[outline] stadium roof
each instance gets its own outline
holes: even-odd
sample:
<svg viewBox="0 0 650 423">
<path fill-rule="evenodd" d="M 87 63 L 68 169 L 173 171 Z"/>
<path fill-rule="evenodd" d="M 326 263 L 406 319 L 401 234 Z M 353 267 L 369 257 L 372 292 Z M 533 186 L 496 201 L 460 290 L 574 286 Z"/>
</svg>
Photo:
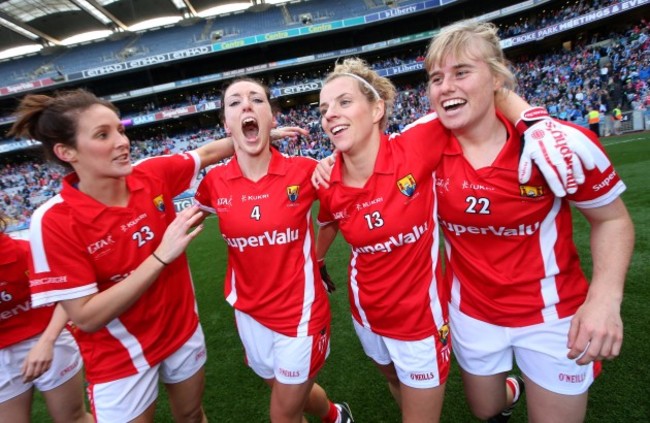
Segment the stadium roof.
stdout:
<svg viewBox="0 0 650 423">
<path fill-rule="evenodd" d="M 46 49 L 55 49 L 91 40 L 115 37 L 132 32 L 173 24 L 185 20 L 189 25 L 202 18 L 241 10 L 262 11 L 274 4 L 287 2 L 287 0 L 0 0 L 0 58 L 4 58 L 22 55 Z"/>
</svg>

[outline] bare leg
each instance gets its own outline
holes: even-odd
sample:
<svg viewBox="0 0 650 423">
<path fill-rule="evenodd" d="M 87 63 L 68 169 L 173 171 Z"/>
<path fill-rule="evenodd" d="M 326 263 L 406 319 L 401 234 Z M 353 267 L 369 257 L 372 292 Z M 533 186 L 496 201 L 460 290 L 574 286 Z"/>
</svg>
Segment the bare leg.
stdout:
<svg viewBox="0 0 650 423">
<path fill-rule="evenodd" d="M 586 412 L 588 396 L 588 392 L 578 395 L 565 395 L 554 393 L 545 389 L 534 383 L 524 376 L 526 387 L 526 391 L 529 422 L 534 423 L 544 422 L 545 423 L 580 423 L 584 421 Z"/>
<path fill-rule="evenodd" d="M 446 384 L 443 384 L 434 388 L 425 388 L 427 389 L 413 388 L 402 384 L 400 389 L 402 402 L 402 419 L 404 423 L 438 423 L 440 420 Z"/>
<path fill-rule="evenodd" d="M 61 385 L 51 390 L 41 392 L 46 402 L 48 410 L 55 423 L 93 423 L 94 419 L 91 414 L 87 412 L 84 401 L 83 372 L 79 371 L 75 376 Z"/>
<path fill-rule="evenodd" d="M 169 396 L 170 404 L 172 413 L 176 422 L 199 423 L 207 423 L 207 418 L 202 407 L 202 398 L 205 386 L 205 369 L 203 367 L 191 377 L 179 383 L 165 385 Z"/>
<path fill-rule="evenodd" d="M 481 376 L 473 375 L 461 370 L 464 388 L 469 407 L 474 415 L 479 419 L 486 420 L 498 414 L 507 407 L 512 404 L 512 393 L 506 387 L 506 381 L 507 373 L 505 372 L 494 375 L 486 376 Z"/>
<path fill-rule="evenodd" d="M 25 423 L 30 423 L 30 413 L 33 394 L 33 390 L 29 390 L 11 399 L 0 404 L 0 422 Z"/>
</svg>

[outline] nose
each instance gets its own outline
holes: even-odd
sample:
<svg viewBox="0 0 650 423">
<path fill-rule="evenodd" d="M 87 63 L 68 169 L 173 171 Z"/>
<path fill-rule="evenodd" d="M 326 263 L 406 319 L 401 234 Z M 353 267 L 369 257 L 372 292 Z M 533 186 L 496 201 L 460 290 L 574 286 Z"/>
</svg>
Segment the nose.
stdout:
<svg viewBox="0 0 650 423">
<path fill-rule="evenodd" d="M 323 118 L 330 120 L 331 118 L 337 116 L 336 104 L 332 104 L 332 105 L 328 106 L 324 114 L 323 113 Z"/>
<path fill-rule="evenodd" d="M 454 91 L 455 87 L 455 86 L 452 79 L 447 77 L 442 79 L 441 86 L 441 91 L 443 92 L 447 92 Z"/>
</svg>

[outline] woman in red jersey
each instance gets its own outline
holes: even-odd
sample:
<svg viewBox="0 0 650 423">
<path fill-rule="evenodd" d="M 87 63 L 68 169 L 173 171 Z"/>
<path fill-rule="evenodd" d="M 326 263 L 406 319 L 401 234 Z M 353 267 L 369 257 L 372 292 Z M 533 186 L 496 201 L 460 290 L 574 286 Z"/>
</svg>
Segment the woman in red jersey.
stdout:
<svg viewBox="0 0 650 423">
<path fill-rule="evenodd" d="M 173 198 L 189 188 L 202 168 L 233 153 L 230 140 L 211 142 L 187 153 L 148 158 L 132 166 L 129 141 L 114 105 L 83 90 L 77 90 L 54 95 L 27 95 L 20 103 L 11 133 L 41 141 L 50 158 L 74 171 L 65 177 L 61 192 L 34 211 L 30 230 L 30 241 L 33 259 L 29 270 L 32 301 L 35 306 L 59 301 L 74 324 L 73 333 L 80 347 L 89 383 L 88 391 L 95 419 L 99 422 L 153 421 L 159 379 L 165 386 L 169 395 L 172 413 L 176 421 L 191 422 L 207 421 L 200 403 L 205 384 L 204 367 L 206 352 L 203 334 L 199 323 L 190 272 L 184 250 L 201 229 L 189 230 L 202 216 L 197 207 L 190 207 L 176 215 Z"/>
<path fill-rule="evenodd" d="M 450 290 L 450 321 L 454 339 L 454 352 L 459 362 L 469 405 L 475 415 L 493 422 L 507 421 L 524 385 L 519 377 L 506 379 L 514 357 L 523 375 L 527 398 L 528 417 L 531 422 L 583 422 L 586 412 L 588 389 L 600 369 L 600 360 L 614 358 L 619 354 L 623 335 L 620 309 L 626 272 L 631 256 L 634 240 L 633 224 L 620 197 L 625 188 L 595 135 L 583 128 L 566 124 L 563 131 L 582 139 L 594 158 L 595 167 L 585 172 L 586 182 L 564 199 L 553 195 L 539 172 L 533 168 L 530 181 L 522 185 L 517 179 L 517 164 L 521 148 L 517 131 L 495 108 L 494 93 L 515 86 L 515 78 L 508 68 L 494 25 L 462 22 L 443 29 L 434 39 L 427 54 L 425 64 L 429 77 L 429 95 L 433 109 L 452 135 L 436 171 L 436 189 L 439 221 L 446 241 L 446 283 Z M 593 272 L 590 284 L 582 271 L 573 240 L 570 204 L 574 204 L 590 223 Z"/>
<path fill-rule="evenodd" d="M 408 125 L 402 133 L 388 136 L 383 133 L 395 99 L 395 88 L 388 79 L 380 76 L 360 59 L 346 59 L 327 77 L 320 95 L 321 121 L 323 128 L 338 151 L 327 189 L 319 193 L 321 200 L 320 224 L 327 224 L 319 233 L 316 256 L 323 258 L 338 228 L 352 248 L 349 269 L 349 294 L 354 327 L 365 351 L 387 379 L 390 391 L 401 408 L 404 422 L 439 422 L 449 365 L 451 341 L 447 312 L 448 295 L 441 276 L 438 258 L 439 244 L 435 198 L 436 171 L 451 135 L 434 114 L 427 115 Z M 513 120 L 530 106 L 513 94 L 501 103 Z M 540 145 L 535 142 L 524 154 L 525 161 L 539 152 Z M 546 132 L 540 131 L 546 142 Z"/>
<path fill-rule="evenodd" d="M 315 380 L 329 353 L 330 337 L 330 312 L 326 289 L 322 283 L 314 252 L 314 232 L 310 210 L 318 195 L 309 180 L 317 162 L 310 158 L 284 156 L 270 146 L 270 132 L 275 125 L 268 88 L 255 80 L 244 78 L 235 80 L 224 89 L 222 101 L 225 127 L 234 141 L 235 155 L 231 161 L 210 170 L 197 189 L 196 200 L 204 210 L 217 214 L 222 237 L 228 246 L 228 265 L 224 288 L 226 299 L 234 307 L 238 333 L 244 345 L 247 365 L 271 387 L 270 416 L 272 422 L 303 422 L 303 412 L 316 416 L 329 423 L 353 423 L 348 404 L 333 404 Z"/>
<path fill-rule="evenodd" d="M 83 387 L 82 362 L 78 347 L 71 335 L 65 328 L 67 317 L 60 306 L 31 308 L 28 274 L 29 242 L 22 240 L 15 240 L 4 233 L 6 228 L 6 217 L 0 211 L 0 422 L 29 423 L 34 388 L 38 389 L 45 399 L 48 411 L 54 422 L 61 423 L 73 422 L 92 423 L 94 418 L 85 410 Z"/>
</svg>

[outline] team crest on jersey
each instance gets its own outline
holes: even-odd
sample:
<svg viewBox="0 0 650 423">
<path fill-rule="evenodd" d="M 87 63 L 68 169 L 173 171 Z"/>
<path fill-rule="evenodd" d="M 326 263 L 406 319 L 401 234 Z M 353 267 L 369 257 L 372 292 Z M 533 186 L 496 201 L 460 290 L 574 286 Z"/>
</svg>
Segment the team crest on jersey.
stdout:
<svg viewBox="0 0 650 423">
<path fill-rule="evenodd" d="M 397 185 L 401 193 L 409 197 L 413 196 L 415 192 L 416 188 L 416 182 L 412 174 L 409 174 L 402 178 L 397 181 Z"/>
<path fill-rule="evenodd" d="M 439 330 L 439 335 L 440 341 L 443 346 L 446 346 L 448 343 L 449 330 L 449 326 L 448 323 L 444 323 Z"/>
<path fill-rule="evenodd" d="M 520 195 L 523 197 L 527 197 L 531 198 L 540 197 L 544 195 L 544 191 L 543 186 L 538 186 L 520 185 Z"/>
<path fill-rule="evenodd" d="M 297 201 L 299 192 L 299 186 L 297 185 L 287 186 L 287 194 L 290 201 L 293 202 Z"/>
<path fill-rule="evenodd" d="M 159 212 L 164 212 L 165 210 L 165 206 L 163 196 L 161 193 L 160 195 L 159 195 L 153 199 L 153 202 L 157 210 L 161 211 Z"/>
</svg>

